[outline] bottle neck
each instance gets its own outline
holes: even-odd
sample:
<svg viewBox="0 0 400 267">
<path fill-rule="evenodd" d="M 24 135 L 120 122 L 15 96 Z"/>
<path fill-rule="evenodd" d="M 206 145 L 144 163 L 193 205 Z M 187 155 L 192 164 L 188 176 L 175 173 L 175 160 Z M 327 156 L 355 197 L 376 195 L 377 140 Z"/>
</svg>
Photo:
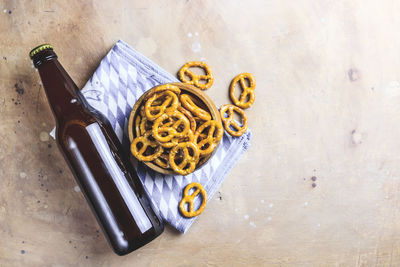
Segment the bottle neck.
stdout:
<svg viewBox="0 0 400 267">
<path fill-rule="evenodd" d="M 33 63 L 35 68 L 38 68 L 40 65 L 53 59 L 57 59 L 58 58 L 56 54 L 52 49 L 47 49 L 49 50 L 44 50 L 34 55 L 32 59 Z"/>
<path fill-rule="evenodd" d="M 49 103 L 56 118 L 59 121 L 66 119 L 76 113 L 82 111 L 80 92 L 78 88 L 65 70 L 59 62 L 55 53 L 51 50 L 47 50 L 40 53 L 33 58 L 33 63 L 38 69 Z"/>
</svg>

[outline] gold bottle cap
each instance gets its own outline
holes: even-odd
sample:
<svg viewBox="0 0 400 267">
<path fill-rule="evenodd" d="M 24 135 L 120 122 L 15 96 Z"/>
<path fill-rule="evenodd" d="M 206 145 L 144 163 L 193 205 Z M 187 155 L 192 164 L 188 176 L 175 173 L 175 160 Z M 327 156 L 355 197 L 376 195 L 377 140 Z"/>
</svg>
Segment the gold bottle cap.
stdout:
<svg viewBox="0 0 400 267">
<path fill-rule="evenodd" d="M 31 50 L 29 54 L 31 59 L 38 53 L 44 50 L 50 49 L 53 50 L 53 46 L 49 44 L 43 44 L 41 45 L 40 45 Z"/>
</svg>

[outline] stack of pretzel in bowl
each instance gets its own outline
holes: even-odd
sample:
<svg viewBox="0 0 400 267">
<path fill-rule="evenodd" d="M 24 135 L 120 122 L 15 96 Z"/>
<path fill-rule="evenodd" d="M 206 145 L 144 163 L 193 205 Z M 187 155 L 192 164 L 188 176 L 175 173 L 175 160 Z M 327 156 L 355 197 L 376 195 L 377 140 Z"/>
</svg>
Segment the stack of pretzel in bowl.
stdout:
<svg viewBox="0 0 400 267">
<path fill-rule="evenodd" d="M 223 135 L 223 129 L 218 111 L 210 99 L 202 92 L 190 85 L 179 83 L 172 83 L 158 86 L 145 93 L 136 104 L 132 111 L 129 123 L 129 136 L 131 140 L 131 154 L 150 167 L 162 173 L 174 173 L 186 175 L 192 172 L 206 162 L 217 146 Z"/>
</svg>

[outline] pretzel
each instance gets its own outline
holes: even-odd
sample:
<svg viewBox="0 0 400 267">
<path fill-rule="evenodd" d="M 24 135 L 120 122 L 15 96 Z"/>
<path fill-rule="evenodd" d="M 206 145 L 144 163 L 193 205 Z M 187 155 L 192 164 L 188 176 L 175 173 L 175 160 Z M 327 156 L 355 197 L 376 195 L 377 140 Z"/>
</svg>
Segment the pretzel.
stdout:
<svg viewBox="0 0 400 267">
<path fill-rule="evenodd" d="M 187 94 L 190 99 L 191 99 L 193 103 L 199 107 L 203 108 L 204 107 L 204 103 L 200 101 L 197 97 L 193 96 L 194 95 Z"/>
<path fill-rule="evenodd" d="M 190 127 L 190 123 L 186 116 L 176 110 L 175 111 L 163 114 L 155 120 L 152 129 L 153 137 L 160 142 L 169 142 L 172 138 L 177 137 L 184 137 L 188 132 Z M 166 120 L 170 120 L 174 120 L 172 124 L 167 126 L 163 126 L 162 123 Z"/>
<path fill-rule="evenodd" d="M 131 151 L 134 156 L 139 160 L 144 161 L 151 161 L 159 157 L 163 152 L 163 147 L 158 145 L 158 143 L 149 139 L 151 134 L 151 131 L 147 131 L 143 136 L 136 137 L 131 144 Z M 145 155 L 148 150 L 149 147 L 154 148 L 154 152 L 149 152 L 153 154 L 151 154 Z M 138 148 L 138 144 L 142 144 L 140 148 Z"/>
<path fill-rule="evenodd" d="M 196 116 L 196 117 L 193 118 L 195 119 L 197 128 L 198 128 L 205 122 L 207 121 L 205 120 L 204 120 Z"/>
<path fill-rule="evenodd" d="M 179 108 L 178 106 L 178 111 L 180 111 L 182 113 L 189 119 L 190 123 L 190 128 L 194 134 L 195 130 L 196 132 L 196 121 L 193 116 L 189 111 L 184 108 L 180 106 Z"/>
<path fill-rule="evenodd" d="M 232 81 L 230 85 L 230 97 L 233 103 L 237 106 L 244 109 L 248 108 L 253 104 L 255 99 L 255 95 L 254 91 L 256 85 L 255 80 L 253 75 L 249 73 L 243 73 L 238 75 L 232 80 Z M 235 94 L 235 86 L 237 82 L 239 82 L 242 89 L 242 93 L 240 94 L 240 98 L 238 99 Z M 246 85 L 245 80 L 246 78 L 249 82 L 250 87 Z M 249 99 L 246 103 L 246 99 L 249 95 Z"/>
<path fill-rule="evenodd" d="M 162 152 L 162 154 L 159 157 L 154 160 L 154 163 L 160 167 L 166 169 L 170 167 L 169 164 L 169 155 L 165 153 L 165 149 L 163 154 Z"/>
<path fill-rule="evenodd" d="M 194 115 L 199 117 L 200 119 L 208 121 L 211 120 L 211 116 L 208 112 L 201 108 L 196 105 L 192 100 L 190 96 L 186 94 L 181 94 L 183 95 L 180 95 L 181 104 L 187 109 Z"/>
<path fill-rule="evenodd" d="M 214 80 L 213 75 L 210 68 L 206 63 L 197 61 L 191 61 L 193 62 L 188 62 L 180 69 L 178 74 L 181 81 L 185 83 L 193 85 L 203 90 L 210 88 L 212 85 Z M 198 67 L 203 68 L 206 74 L 204 75 L 198 75 L 188 69 L 191 67 Z M 199 81 L 201 80 L 205 80 L 207 84 L 200 83 Z M 190 79 L 189 81 L 186 77 L 187 75 Z"/>
<path fill-rule="evenodd" d="M 178 142 L 180 143 L 185 142 L 193 142 L 194 140 L 194 132 L 190 129 L 189 128 L 187 135 L 186 135 L 183 137 L 178 138 Z"/>
<path fill-rule="evenodd" d="M 189 128 L 187 135 L 183 137 L 175 137 L 170 140 L 171 141 L 166 142 L 162 142 L 156 141 L 162 146 L 165 148 L 171 148 L 179 144 L 179 143 L 188 142 L 193 142 L 194 138 L 194 133 Z"/>
<path fill-rule="evenodd" d="M 157 93 L 159 93 L 168 90 L 178 95 L 182 92 L 181 91 L 177 86 L 170 84 L 163 84 L 156 87 L 152 90 L 150 94 L 148 94 L 144 100 L 145 101 L 146 101 L 152 96 Z"/>
<path fill-rule="evenodd" d="M 161 142 L 157 140 L 157 141 L 162 147 L 167 148 L 172 148 L 177 145 L 179 144 L 179 139 L 176 137 L 175 137 L 170 140 L 166 142 Z"/>
<path fill-rule="evenodd" d="M 179 143 L 190 141 L 193 141 L 194 137 L 194 133 L 189 128 L 187 135 L 183 137 L 174 137 L 169 141 L 165 142 L 161 142 L 157 140 L 158 143 L 165 148 L 171 148 L 178 144 Z M 174 121 L 170 118 L 167 119 L 161 122 L 159 128 L 169 127 L 173 125 Z"/>
<path fill-rule="evenodd" d="M 141 116 L 139 115 L 138 114 L 135 120 L 135 132 L 137 137 L 139 137 L 141 135 L 140 130 L 140 128 Z"/>
<path fill-rule="evenodd" d="M 205 139 L 205 137 L 206 139 L 208 135 L 204 133 L 200 133 L 198 139 L 196 140 L 200 141 Z"/>
<path fill-rule="evenodd" d="M 245 133 L 247 129 L 248 123 L 247 117 L 244 111 L 240 108 L 230 104 L 225 104 L 227 105 L 223 105 L 220 109 L 220 113 L 222 120 L 223 121 L 225 130 L 232 136 L 238 137 Z M 238 125 L 240 124 L 234 120 L 234 112 L 235 112 L 241 116 L 242 122 L 242 126 Z M 228 116 L 225 116 L 226 112 Z"/>
<path fill-rule="evenodd" d="M 213 152 L 214 148 L 216 147 L 218 143 L 221 139 L 223 135 L 223 130 L 222 126 L 220 122 L 213 120 L 211 120 L 204 123 L 196 130 L 194 138 L 194 142 L 197 146 L 199 148 L 200 154 L 201 155 L 207 155 Z M 208 132 L 203 134 L 207 134 L 206 135 L 202 140 L 199 140 L 199 138 L 207 128 L 209 128 Z"/>
<path fill-rule="evenodd" d="M 145 116 L 151 121 L 153 121 L 162 115 L 162 114 L 176 110 L 179 105 L 179 101 L 177 95 L 171 91 L 167 90 L 155 94 L 150 97 L 146 102 L 145 105 Z M 164 99 L 161 105 L 153 105 L 153 102 L 157 101 L 163 99 Z"/>
<path fill-rule="evenodd" d="M 207 193 L 206 191 L 201 184 L 194 182 L 189 184 L 185 187 L 183 194 L 183 196 L 179 204 L 179 209 L 183 216 L 190 218 L 194 217 L 202 213 L 205 208 L 207 201 Z M 194 201 L 196 197 L 200 193 L 202 197 L 202 202 L 198 210 L 194 211 Z M 189 191 L 193 188 L 198 188 L 195 192 L 190 195 L 189 196 Z M 186 203 L 190 204 L 189 205 L 189 210 L 186 210 Z"/>
<path fill-rule="evenodd" d="M 146 116 L 143 116 L 141 119 L 139 127 L 140 134 L 138 135 L 137 136 L 137 137 L 141 135 L 144 135 L 144 133 L 152 129 L 152 122 L 148 120 Z"/>
<path fill-rule="evenodd" d="M 187 142 L 183 143 L 180 143 L 172 148 L 169 154 L 169 163 L 172 169 L 176 172 L 182 175 L 186 175 L 194 171 L 200 155 L 198 147 L 193 143 L 191 142 Z M 183 158 L 181 162 L 179 163 L 176 162 L 176 154 L 180 149 L 183 153 Z M 189 152 L 189 148 L 193 152 L 191 153 Z"/>
</svg>

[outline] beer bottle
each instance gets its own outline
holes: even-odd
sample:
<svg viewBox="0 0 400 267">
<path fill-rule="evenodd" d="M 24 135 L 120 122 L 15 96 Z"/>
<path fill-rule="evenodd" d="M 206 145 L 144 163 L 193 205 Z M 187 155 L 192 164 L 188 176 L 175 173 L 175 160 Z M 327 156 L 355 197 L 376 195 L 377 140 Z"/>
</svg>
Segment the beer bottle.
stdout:
<svg viewBox="0 0 400 267">
<path fill-rule="evenodd" d="M 130 161 L 129 156 L 123 148 L 109 122 L 102 114 L 89 105 L 71 78 L 59 62 L 51 45 L 45 44 L 33 49 L 30 53 L 34 66 L 38 69 L 45 91 L 56 121 L 56 141 L 73 174 L 114 252 L 120 255 L 126 254 L 148 243 L 163 232 L 164 227 L 159 215 L 154 212 L 152 204 L 145 192 L 143 187 Z"/>
</svg>

